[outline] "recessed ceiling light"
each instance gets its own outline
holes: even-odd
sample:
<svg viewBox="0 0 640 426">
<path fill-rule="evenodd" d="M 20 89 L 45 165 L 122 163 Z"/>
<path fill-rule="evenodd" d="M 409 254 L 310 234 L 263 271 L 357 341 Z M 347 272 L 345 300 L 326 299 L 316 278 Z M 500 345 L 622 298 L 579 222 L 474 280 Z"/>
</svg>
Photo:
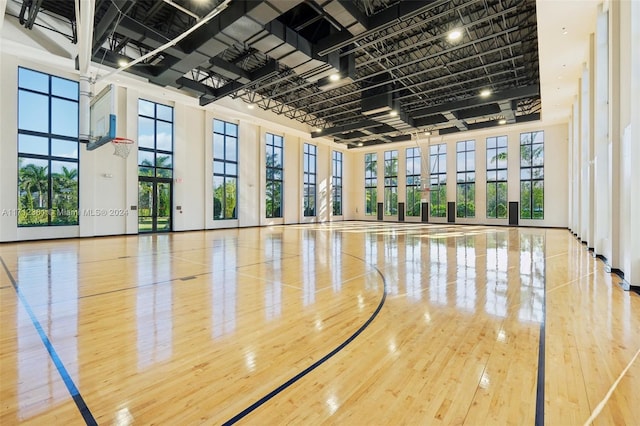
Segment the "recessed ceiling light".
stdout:
<svg viewBox="0 0 640 426">
<path fill-rule="evenodd" d="M 118 61 L 118 65 L 121 67 L 123 67 L 127 65 L 128 65 L 129 62 L 127 60 L 123 59 L 119 59 Z"/>
<path fill-rule="evenodd" d="M 480 91 L 479 95 L 482 97 L 488 97 L 493 92 L 489 89 L 484 89 Z"/>
<path fill-rule="evenodd" d="M 506 119 L 502 118 L 504 119 L 500 119 L 498 122 L 498 124 L 502 125 L 506 124 Z"/>
<path fill-rule="evenodd" d="M 454 41 L 458 40 L 462 37 L 462 33 L 460 30 L 456 29 L 455 29 L 450 32 L 449 33 L 447 37 L 450 41 Z"/>
<path fill-rule="evenodd" d="M 248 104 L 247 107 L 249 109 L 253 109 L 256 107 L 252 104 Z"/>
<path fill-rule="evenodd" d="M 398 114 L 398 112 L 394 110 L 391 110 L 389 114 L 391 116 L 397 116 Z"/>
<path fill-rule="evenodd" d="M 340 80 L 340 75 L 338 74 L 331 74 L 329 77 L 330 81 L 335 81 L 333 82 Z"/>
</svg>

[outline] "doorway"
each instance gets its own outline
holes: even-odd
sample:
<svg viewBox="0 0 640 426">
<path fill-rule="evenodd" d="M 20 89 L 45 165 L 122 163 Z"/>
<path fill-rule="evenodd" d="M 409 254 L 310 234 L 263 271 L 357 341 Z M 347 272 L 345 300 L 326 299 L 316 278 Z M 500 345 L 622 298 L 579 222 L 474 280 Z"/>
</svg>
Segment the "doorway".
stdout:
<svg viewBox="0 0 640 426">
<path fill-rule="evenodd" d="M 162 178 L 146 177 L 140 176 L 139 181 L 138 220 L 138 229 L 139 233 L 168 232 L 172 230 L 172 183 L 171 179 Z"/>
</svg>

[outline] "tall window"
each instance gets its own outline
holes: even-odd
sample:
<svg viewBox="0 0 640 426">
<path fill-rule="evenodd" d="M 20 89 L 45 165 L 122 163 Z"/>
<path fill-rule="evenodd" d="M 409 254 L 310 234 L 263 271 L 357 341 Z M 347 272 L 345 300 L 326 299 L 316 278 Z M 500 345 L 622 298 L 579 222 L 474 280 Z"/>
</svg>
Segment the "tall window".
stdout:
<svg viewBox="0 0 640 426">
<path fill-rule="evenodd" d="M 420 216 L 421 207 L 421 191 L 420 184 L 421 170 L 420 147 L 406 148 L 406 212 L 407 216 Z"/>
<path fill-rule="evenodd" d="M 534 132 L 522 133 L 520 136 L 521 186 L 520 197 L 520 217 L 523 219 L 544 219 L 544 131 Z"/>
<path fill-rule="evenodd" d="M 214 220 L 231 219 L 237 219 L 238 164 L 238 125 L 220 120 L 214 120 L 213 151 L 213 215 Z"/>
<path fill-rule="evenodd" d="M 366 153 L 365 158 L 365 215 L 377 215 L 377 153 Z"/>
<path fill-rule="evenodd" d="M 486 139 L 487 145 L 487 205 L 486 212 L 487 218 L 507 218 L 507 153 L 507 144 L 508 140 L 506 136 L 501 136 L 497 137 L 490 137 Z"/>
<path fill-rule="evenodd" d="M 283 196 L 282 192 L 283 186 L 283 137 L 267 133 L 266 136 L 266 218 L 282 218 L 282 208 Z"/>
<path fill-rule="evenodd" d="M 138 134 L 138 154 L 139 176 L 153 176 L 163 178 L 173 178 L 173 107 L 141 99 L 139 99 Z"/>
<path fill-rule="evenodd" d="M 475 217 L 475 140 L 457 142 L 457 211 L 456 216 L 460 218 L 471 217 Z"/>
<path fill-rule="evenodd" d="M 303 193 L 304 201 L 303 199 L 304 213 L 304 217 L 311 217 L 316 215 L 316 177 L 317 155 L 317 147 L 308 143 L 304 143 L 303 172 L 304 173 L 303 180 L 304 188 Z"/>
<path fill-rule="evenodd" d="M 447 208 L 446 191 L 446 144 L 430 145 L 430 215 L 434 217 L 446 217 Z"/>
<path fill-rule="evenodd" d="M 397 191 L 398 181 L 398 150 L 393 150 L 391 151 L 385 151 L 384 156 L 384 168 L 385 182 L 384 197 L 385 215 L 396 215 L 398 211 L 398 195 Z"/>
<path fill-rule="evenodd" d="M 78 225 L 78 149 L 79 86 L 77 82 L 19 67 L 18 74 L 18 201 L 19 210 L 17 226 Z"/>
<path fill-rule="evenodd" d="M 342 192 L 343 160 L 343 153 L 338 151 L 333 151 L 332 168 L 332 181 L 333 179 L 332 186 L 333 212 L 333 216 L 338 216 L 343 214 L 342 209 Z"/>
</svg>

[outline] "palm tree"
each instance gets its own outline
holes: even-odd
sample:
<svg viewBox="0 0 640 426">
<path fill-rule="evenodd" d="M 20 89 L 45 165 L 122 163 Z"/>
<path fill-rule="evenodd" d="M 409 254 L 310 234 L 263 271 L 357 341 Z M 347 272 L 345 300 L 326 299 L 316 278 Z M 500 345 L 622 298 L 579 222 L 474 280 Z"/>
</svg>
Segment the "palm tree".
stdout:
<svg viewBox="0 0 640 426">
<path fill-rule="evenodd" d="M 19 220 L 19 224 L 31 224 L 40 223 L 34 209 L 34 198 L 33 194 L 37 192 L 38 202 L 38 208 L 42 209 L 46 207 L 45 195 L 48 191 L 48 174 L 47 170 L 48 166 L 41 166 L 31 163 L 24 166 L 20 165 L 19 176 L 19 187 L 24 198 L 20 200 L 20 208 L 26 212 L 26 217 L 23 221 L 22 216 Z"/>
<path fill-rule="evenodd" d="M 47 190 L 48 179 L 47 166 L 38 166 L 34 164 L 28 164 L 21 168 L 19 175 L 21 189 L 26 192 L 27 196 L 31 199 L 31 207 L 33 207 L 33 192 L 38 193 L 38 207 L 42 208 L 46 207 L 44 194 Z"/>
<path fill-rule="evenodd" d="M 78 172 L 77 168 L 68 168 L 63 165 L 61 172 L 52 175 L 53 194 L 54 194 L 53 206 L 56 210 L 56 221 L 68 223 L 77 223 L 77 215 L 70 215 L 77 210 L 78 204 L 78 186 L 77 182 Z"/>
</svg>

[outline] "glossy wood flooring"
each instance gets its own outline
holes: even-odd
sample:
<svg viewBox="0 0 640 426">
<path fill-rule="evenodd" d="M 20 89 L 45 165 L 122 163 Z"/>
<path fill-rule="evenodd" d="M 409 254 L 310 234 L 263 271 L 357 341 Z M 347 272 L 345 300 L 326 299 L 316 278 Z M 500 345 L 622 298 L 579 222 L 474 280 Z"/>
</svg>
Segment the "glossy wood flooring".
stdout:
<svg viewBox="0 0 640 426">
<path fill-rule="evenodd" d="M 67 425 L 217 425 L 225 422 L 254 425 L 452 425 L 583 425 L 591 416 L 598 425 L 640 425 L 640 295 L 622 290 L 617 281 L 568 231 L 462 226 L 341 222 L 325 224 L 51 241 L 0 245 L 1 397 L 0 424 Z"/>
</svg>

